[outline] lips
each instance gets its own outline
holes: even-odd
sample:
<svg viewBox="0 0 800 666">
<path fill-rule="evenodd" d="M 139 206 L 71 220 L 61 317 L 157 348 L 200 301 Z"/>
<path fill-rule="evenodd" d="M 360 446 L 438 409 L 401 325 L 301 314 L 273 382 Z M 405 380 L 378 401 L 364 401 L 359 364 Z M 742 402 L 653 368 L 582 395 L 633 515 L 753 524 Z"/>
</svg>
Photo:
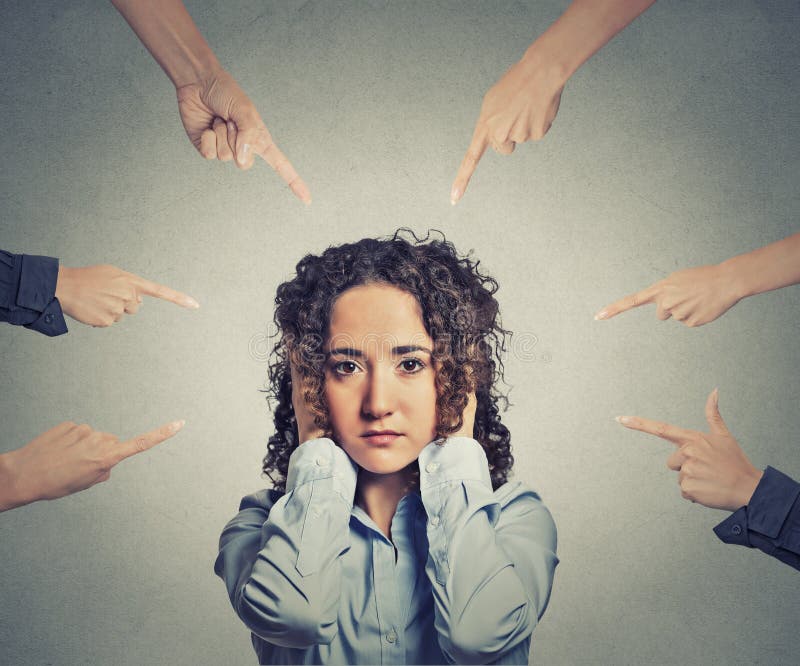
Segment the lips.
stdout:
<svg viewBox="0 0 800 666">
<path fill-rule="evenodd" d="M 402 435 L 392 430 L 369 430 L 362 434 L 362 438 L 371 444 L 382 446 L 389 445 Z"/>
</svg>

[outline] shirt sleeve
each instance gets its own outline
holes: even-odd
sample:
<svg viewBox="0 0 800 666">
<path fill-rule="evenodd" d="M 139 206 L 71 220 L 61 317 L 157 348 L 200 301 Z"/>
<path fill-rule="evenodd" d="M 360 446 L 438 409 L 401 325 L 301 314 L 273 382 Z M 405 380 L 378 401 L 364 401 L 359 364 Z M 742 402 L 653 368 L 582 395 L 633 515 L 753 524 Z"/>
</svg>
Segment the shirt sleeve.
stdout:
<svg viewBox="0 0 800 666">
<path fill-rule="evenodd" d="M 252 632 L 273 644 L 286 647 L 301 648 L 330 643 L 337 633 L 341 575 L 340 558 L 349 549 L 349 524 L 356 482 L 356 468 L 347 455 L 329 439 L 323 438 L 304 443 L 291 455 L 285 494 L 279 497 L 262 492 L 243 498 L 239 512 L 223 531 L 214 571 L 223 579 L 235 611 Z"/>
<path fill-rule="evenodd" d="M 55 295 L 58 273 L 58 258 L 30 255 L 19 255 L 0 250 L 0 320 L 15 325 L 20 325 L 52 337 L 66 333 L 67 327 L 59 302 Z"/>
<path fill-rule="evenodd" d="M 556 564 L 556 529 L 552 517 L 536 493 L 518 483 L 505 485 L 493 492 L 485 453 L 477 441 L 465 437 L 451 437 L 442 445 L 431 443 L 422 451 L 419 458 L 421 495 L 428 518 L 429 555 L 426 568 L 434 593 L 436 626 L 442 651 L 455 663 L 501 663 L 509 659 L 517 663 L 527 663 L 531 635 L 548 602 Z"/>
<path fill-rule="evenodd" d="M 800 571 L 800 484 L 781 472 L 771 467 L 767 467 L 748 505 L 739 509 L 714 528 L 715 533 L 725 543 L 757 548 Z"/>
</svg>

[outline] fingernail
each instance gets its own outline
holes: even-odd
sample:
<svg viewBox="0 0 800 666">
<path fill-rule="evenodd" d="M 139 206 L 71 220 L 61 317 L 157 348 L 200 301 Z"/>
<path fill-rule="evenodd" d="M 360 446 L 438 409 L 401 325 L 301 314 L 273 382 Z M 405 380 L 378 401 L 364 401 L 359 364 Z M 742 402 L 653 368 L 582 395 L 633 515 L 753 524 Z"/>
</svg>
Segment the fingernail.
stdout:
<svg viewBox="0 0 800 666">
<path fill-rule="evenodd" d="M 185 424 L 185 420 L 179 420 L 171 423 L 169 426 L 170 431 L 174 433 L 175 432 L 179 431 Z"/>
<path fill-rule="evenodd" d="M 250 149 L 250 145 L 246 143 L 243 144 L 238 152 L 237 161 L 242 164 L 245 163 L 246 159 Z"/>
<path fill-rule="evenodd" d="M 183 300 L 183 306 L 187 308 L 194 309 L 198 309 L 200 306 L 198 302 L 195 299 L 188 297 Z"/>
<path fill-rule="evenodd" d="M 716 407 L 718 407 L 719 392 L 718 388 L 716 388 L 713 390 L 714 398 L 714 402 Z"/>
<path fill-rule="evenodd" d="M 460 188 L 454 186 L 451 191 L 450 201 L 453 206 L 457 203 L 460 198 L 461 194 Z"/>
<path fill-rule="evenodd" d="M 608 316 L 608 312 L 607 310 L 603 310 L 594 315 L 594 320 L 602 320 L 607 318 Z"/>
<path fill-rule="evenodd" d="M 137 302 L 142 304 L 143 300 L 142 296 L 138 295 L 137 296 Z"/>
<path fill-rule="evenodd" d="M 632 422 L 632 418 L 628 416 L 618 416 L 614 419 L 618 422 L 624 425 L 630 424 Z"/>
</svg>

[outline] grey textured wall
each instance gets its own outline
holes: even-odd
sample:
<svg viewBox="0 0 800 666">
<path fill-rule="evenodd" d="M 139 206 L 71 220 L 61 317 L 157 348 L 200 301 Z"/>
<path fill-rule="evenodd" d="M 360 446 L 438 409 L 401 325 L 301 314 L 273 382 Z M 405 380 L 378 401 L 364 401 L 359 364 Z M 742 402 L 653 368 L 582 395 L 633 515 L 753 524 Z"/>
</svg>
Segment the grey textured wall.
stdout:
<svg viewBox="0 0 800 666">
<path fill-rule="evenodd" d="M 0 450 L 11 450 L 66 418 L 128 437 L 177 417 L 188 421 L 175 440 L 118 466 L 109 483 L 66 499 L 26 507 L 0 515 L 0 662 L 12 664 L 203 664 L 255 662 L 248 638 L 211 569 L 219 532 L 243 495 L 265 484 L 258 473 L 271 418 L 261 393 L 266 367 L 250 345 L 268 330 L 273 292 L 303 254 L 342 241 L 387 233 L 401 225 L 442 228 L 461 250 L 472 250 L 498 279 L 505 324 L 519 335 L 506 364 L 513 405 L 506 417 L 514 435 L 517 474 L 539 489 L 558 521 L 561 559 L 550 608 L 533 638 L 536 663 L 788 663 L 798 658 L 799 573 L 755 551 L 722 545 L 710 530 L 725 514 L 681 501 L 674 476 L 663 464 L 672 445 L 621 429 L 612 416 L 629 412 L 702 429 L 705 395 L 718 385 L 722 412 L 756 465 L 772 464 L 800 478 L 800 287 L 746 300 L 714 324 L 695 330 L 657 321 L 651 307 L 603 324 L 591 320 L 598 307 L 682 267 L 718 261 L 798 231 L 800 12 L 796 1 L 660 2 L 581 70 L 568 85 L 551 135 L 507 158 L 487 154 L 461 204 L 451 209 L 448 188 L 469 139 L 483 93 L 564 8 L 567 2 L 233 2 L 194 0 L 186 3 L 214 50 L 258 105 L 270 129 L 311 188 L 315 203 L 306 210 L 263 164 L 246 173 L 198 158 L 184 136 L 169 82 L 113 8 L 106 2 L 19 2 L 0 4 L 1 118 L 0 248 L 59 256 L 66 266 L 109 262 L 194 295 L 203 305 L 197 313 L 149 300 L 138 315 L 104 331 L 72 323 L 70 334 L 54 340 L 7 325 L 0 330 Z"/>
</svg>

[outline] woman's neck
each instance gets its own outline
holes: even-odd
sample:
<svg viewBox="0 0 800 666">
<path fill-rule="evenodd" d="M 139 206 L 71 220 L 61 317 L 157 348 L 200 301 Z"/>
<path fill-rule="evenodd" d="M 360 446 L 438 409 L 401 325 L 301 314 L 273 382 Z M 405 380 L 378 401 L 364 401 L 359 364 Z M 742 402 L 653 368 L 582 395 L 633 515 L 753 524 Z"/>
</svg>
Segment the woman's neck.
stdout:
<svg viewBox="0 0 800 666">
<path fill-rule="evenodd" d="M 391 523 L 399 502 L 414 486 L 411 471 L 412 465 L 402 470 L 391 474 L 376 474 L 363 469 L 359 471 L 355 502 L 359 506 L 366 512 L 384 534 L 391 540 Z"/>
</svg>

